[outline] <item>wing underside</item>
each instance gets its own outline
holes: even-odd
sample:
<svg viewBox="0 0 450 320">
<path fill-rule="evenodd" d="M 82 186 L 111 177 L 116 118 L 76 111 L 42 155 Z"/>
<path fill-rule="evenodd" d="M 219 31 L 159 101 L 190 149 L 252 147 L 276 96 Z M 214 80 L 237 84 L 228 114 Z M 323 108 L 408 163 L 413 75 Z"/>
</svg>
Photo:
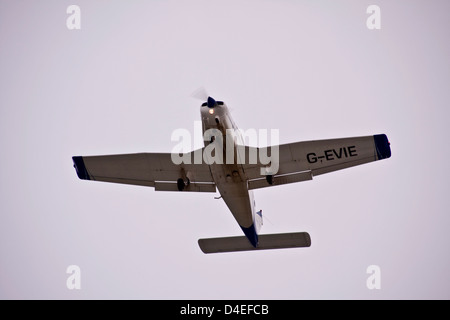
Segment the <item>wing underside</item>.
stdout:
<svg viewBox="0 0 450 320">
<path fill-rule="evenodd" d="M 274 175 L 269 177 L 261 174 L 261 168 L 269 167 L 260 163 L 254 164 L 244 164 L 243 168 L 247 178 L 249 189 L 253 189 L 296 182 L 310 180 L 315 176 L 363 164 L 391 157 L 390 144 L 385 134 L 379 135 L 337 139 L 310 141 L 291 143 L 278 146 L 278 170 Z M 273 154 L 274 149 L 270 150 L 261 150 L 266 154 Z"/>
<path fill-rule="evenodd" d="M 204 163 L 198 164 L 187 164 L 183 163 L 179 165 L 174 164 L 170 153 L 137 153 L 135 154 L 107 155 L 101 156 L 79 156 L 73 157 L 74 166 L 80 179 L 144 186 L 154 187 L 158 191 L 174 191 L 178 190 L 177 183 L 180 178 L 190 183 L 184 187 L 184 191 L 211 192 L 217 191 L 208 165 Z"/>
<path fill-rule="evenodd" d="M 391 157 L 390 144 L 385 134 L 380 135 L 290 143 L 261 149 L 246 147 L 245 152 L 246 161 L 242 166 L 248 185 L 248 190 L 310 180 L 315 176 L 383 159 Z M 158 191 L 179 191 L 179 179 L 188 182 L 183 188 L 184 191 L 209 192 L 216 192 L 216 187 L 209 166 L 203 161 L 199 164 L 195 164 L 195 154 L 203 150 L 197 150 L 185 155 L 184 159 L 191 159 L 190 164 L 185 163 L 175 164 L 170 153 L 144 153 L 82 157 L 80 156 L 72 157 L 79 179 L 154 187 Z M 261 163 L 259 157 L 255 163 L 250 163 L 248 155 L 253 152 L 273 155 L 272 162 L 268 165 Z M 277 173 L 270 175 L 262 173 L 277 160 Z M 274 150 L 278 151 L 278 157 L 274 156 Z"/>
</svg>

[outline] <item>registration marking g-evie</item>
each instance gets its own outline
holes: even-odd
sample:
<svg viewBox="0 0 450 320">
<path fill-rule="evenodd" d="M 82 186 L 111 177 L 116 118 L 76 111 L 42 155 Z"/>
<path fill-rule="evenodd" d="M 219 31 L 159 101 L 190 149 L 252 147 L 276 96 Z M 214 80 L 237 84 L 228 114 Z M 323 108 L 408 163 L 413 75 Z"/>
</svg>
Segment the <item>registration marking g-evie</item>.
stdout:
<svg viewBox="0 0 450 320">
<path fill-rule="evenodd" d="M 309 164 L 317 163 L 319 160 L 321 163 L 325 160 L 326 161 L 332 161 L 338 159 L 354 157 L 358 155 L 356 150 L 356 146 L 349 146 L 347 147 L 343 147 L 336 149 L 332 149 L 324 150 L 319 156 L 315 153 L 308 153 L 306 157 Z"/>
</svg>

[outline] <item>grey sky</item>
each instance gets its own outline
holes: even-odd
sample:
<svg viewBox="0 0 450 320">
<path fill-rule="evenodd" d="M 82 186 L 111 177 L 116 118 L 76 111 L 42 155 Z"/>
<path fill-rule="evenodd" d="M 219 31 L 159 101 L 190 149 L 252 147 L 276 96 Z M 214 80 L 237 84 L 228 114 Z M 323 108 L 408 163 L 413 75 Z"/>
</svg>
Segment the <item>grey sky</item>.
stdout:
<svg viewBox="0 0 450 320">
<path fill-rule="evenodd" d="M 364 299 L 450 299 L 449 210 L 448 128 L 450 92 L 449 1 L 96 1 L 0 1 L 0 148 L 2 155 L 0 170 L 0 298 L 45 298 L 252 299 L 357 298 Z M 215 99 L 226 101 L 239 128 L 280 129 L 280 143 L 308 140 L 387 133 L 393 150 L 391 159 L 317 177 L 312 181 L 255 191 L 256 202 L 266 218 L 262 233 L 308 231 L 313 245 L 307 249 L 204 255 L 197 246 L 198 238 L 238 235 L 242 232 L 222 200 L 213 200 L 213 194 L 158 193 L 148 188 L 82 181 L 77 178 L 70 156 L 143 152 L 170 152 L 175 144 L 169 139 L 176 128 L 192 129 L 199 119 L 199 102 L 189 95 L 203 85 Z M 73 264 L 81 267 L 81 290 L 66 289 L 66 267 Z M 67 9 L 72 3 L 81 7 L 81 30 L 66 29 Z M 368 30 L 366 7 L 376 3 L 381 9 L 381 30 Z M 370 264 L 381 267 L 381 290 L 368 290 L 366 269 Z"/>
</svg>

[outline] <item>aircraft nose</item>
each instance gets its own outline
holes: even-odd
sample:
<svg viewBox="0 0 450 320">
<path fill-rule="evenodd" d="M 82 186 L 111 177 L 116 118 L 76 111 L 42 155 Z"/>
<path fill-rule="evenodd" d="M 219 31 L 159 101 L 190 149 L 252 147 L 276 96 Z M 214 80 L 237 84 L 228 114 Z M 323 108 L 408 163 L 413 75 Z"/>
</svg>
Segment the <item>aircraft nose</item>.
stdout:
<svg viewBox="0 0 450 320">
<path fill-rule="evenodd" d="M 217 104 L 217 102 L 212 97 L 208 97 L 207 104 L 208 108 L 214 108 Z"/>
</svg>

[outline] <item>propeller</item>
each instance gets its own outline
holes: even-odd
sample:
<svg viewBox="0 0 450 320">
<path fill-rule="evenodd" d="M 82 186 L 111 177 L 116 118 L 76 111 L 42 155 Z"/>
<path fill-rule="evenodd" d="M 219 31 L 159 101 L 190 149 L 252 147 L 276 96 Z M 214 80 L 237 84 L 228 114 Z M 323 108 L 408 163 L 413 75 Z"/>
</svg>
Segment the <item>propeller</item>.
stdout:
<svg viewBox="0 0 450 320">
<path fill-rule="evenodd" d="M 209 96 L 205 88 L 204 87 L 200 87 L 191 94 L 192 97 L 200 100 L 204 102 L 206 101 L 209 108 L 214 108 L 217 104 L 217 102 L 213 98 Z"/>
<path fill-rule="evenodd" d="M 204 102 L 208 100 L 209 96 L 205 88 L 204 87 L 200 87 L 191 94 L 191 97 L 195 98 Z"/>
</svg>

